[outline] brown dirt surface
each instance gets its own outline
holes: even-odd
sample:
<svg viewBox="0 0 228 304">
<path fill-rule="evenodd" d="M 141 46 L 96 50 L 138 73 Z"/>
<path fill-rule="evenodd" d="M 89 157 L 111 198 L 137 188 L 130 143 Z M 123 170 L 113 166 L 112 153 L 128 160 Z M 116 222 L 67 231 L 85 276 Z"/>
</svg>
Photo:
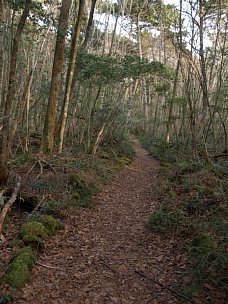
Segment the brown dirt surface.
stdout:
<svg viewBox="0 0 228 304">
<path fill-rule="evenodd" d="M 15 297 L 13 303 L 52 304 L 113 304 L 144 304 L 183 303 L 166 287 L 171 285 L 179 275 L 184 267 L 184 258 L 177 241 L 172 238 L 161 236 L 150 231 L 145 226 L 145 221 L 154 209 L 157 201 L 153 198 L 157 180 L 158 163 L 148 155 L 146 151 L 137 144 L 137 155 L 133 163 L 118 174 L 117 178 L 107 185 L 105 185 L 100 193 L 94 197 L 94 207 L 90 209 L 72 209 L 71 212 L 66 212 L 65 223 L 65 229 L 52 238 L 47 244 L 45 253 L 40 255 L 38 262 L 33 270 L 30 284 L 26 285 Z"/>
</svg>

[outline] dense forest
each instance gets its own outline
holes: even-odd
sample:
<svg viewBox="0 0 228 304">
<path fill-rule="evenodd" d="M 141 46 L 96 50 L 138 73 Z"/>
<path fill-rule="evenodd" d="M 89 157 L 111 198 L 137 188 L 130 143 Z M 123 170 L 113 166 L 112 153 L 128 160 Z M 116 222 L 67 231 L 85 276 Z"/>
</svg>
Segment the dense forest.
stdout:
<svg viewBox="0 0 228 304">
<path fill-rule="evenodd" d="M 22 203 L 32 204 L 32 210 L 24 225 L 36 220 L 37 227 L 44 223 L 55 233 L 61 224 L 51 217 L 43 219 L 39 217 L 47 213 L 59 217 L 60 209 L 76 200 L 78 207 L 90 207 L 91 197 L 113 172 L 118 172 L 131 163 L 135 155 L 133 142 L 137 138 L 153 157 L 159 161 L 160 169 L 158 174 L 159 186 L 155 194 L 158 205 L 145 224 L 150 233 L 174 234 L 177 241 L 183 245 L 191 273 L 174 287 L 178 289 L 182 286 L 184 297 L 179 294 L 179 299 L 191 302 L 198 296 L 202 296 L 199 303 L 225 303 L 225 296 L 217 296 L 225 293 L 227 253 L 227 204 L 228 108 L 227 98 L 228 80 L 227 1 L 197 0 L 163 1 L 133 0 L 81 0 L 77 1 L 65 0 L 0 0 L 0 222 L 1 247 L 10 237 L 10 212 L 17 212 Z M 42 237 L 37 235 L 28 240 L 28 235 L 22 236 L 25 229 L 23 225 L 20 232 L 22 240 L 12 248 L 22 248 L 21 243 L 32 244 L 44 249 Z M 16 215 L 17 227 L 25 223 L 25 215 Z M 0 303 L 6 303 L 11 299 L 8 292 L 0 298 Z M 204 297 L 205 287 L 210 295 L 209 302 Z M 11 257 L 7 257 L 3 265 L 5 270 Z M 10 285 L 10 275 L 6 274 L 6 282 Z M 19 228 L 13 228 L 13 238 L 17 232 Z M 23 284 L 16 284 L 12 287 L 21 288 Z M 54 227 L 50 228 L 49 220 L 53 222 Z M 10 211 L 14 203 L 16 210 Z"/>
</svg>

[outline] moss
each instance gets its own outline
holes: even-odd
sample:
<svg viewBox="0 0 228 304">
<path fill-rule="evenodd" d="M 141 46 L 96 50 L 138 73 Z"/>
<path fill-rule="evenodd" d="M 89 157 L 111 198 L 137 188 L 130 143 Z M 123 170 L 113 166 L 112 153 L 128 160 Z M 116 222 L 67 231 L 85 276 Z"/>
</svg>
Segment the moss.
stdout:
<svg viewBox="0 0 228 304">
<path fill-rule="evenodd" d="M 52 235 L 54 234 L 59 230 L 63 228 L 63 226 L 60 221 L 54 218 L 54 217 L 50 215 L 47 215 L 43 216 L 43 217 L 39 219 L 39 223 L 40 221 L 48 231 L 49 234 Z"/>
<path fill-rule="evenodd" d="M 44 248 L 45 241 L 48 239 L 48 231 L 42 223 L 36 221 L 33 221 L 23 224 L 20 230 L 19 235 L 23 242 L 27 245 L 40 250 L 43 250 Z"/>
<path fill-rule="evenodd" d="M 4 277 L 4 281 L 12 287 L 15 288 L 19 289 L 21 288 L 28 282 L 29 278 L 29 269 L 28 267 L 22 259 L 17 259 L 19 258 L 15 259 L 9 267 L 5 276 Z"/>
<path fill-rule="evenodd" d="M 130 164 L 131 164 L 132 160 L 130 158 L 126 157 L 121 157 L 117 158 L 117 160 L 116 169 L 119 170 Z"/>
<path fill-rule="evenodd" d="M 28 267 L 30 269 L 32 268 L 36 261 L 36 257 L 32 250 L 33 249 L 29 246 L 27 246 L 23 248 L 18 250 L 13 253 L 13 260 L 18 260 L 25 263 Z"/>
<path fill-rule="evenodd" d="M 20 248 L 24 246 L 24 244 L 22 240 L 17 239 L 12 239 L 14 240 L 10 240 L 8 243 L 8 246 L 11 248 Z"/>
<path fill-rule="evenodd" d="M 25 235 L 22 240 L 23 240 L 23 241 L 26 245 L 30 246 L 35 249 L 39 249 L 39 250 L 43 251 L 45 247 L 45 241 L 41 239 L 41 238 L 34 235 Z"/>
<path fill-rule="evenodd" d="M 32 222 L 28 222 L 24 224 L 23 224 L 20 230 L 19 234 L 22 239 L 24 239 L 25 236 L 35 236 L 43 240 L 47 240 L 48 238 L 48 232 L 44 225 L 41 223 L 37 221 L 30 221 Z"/>
</svg>

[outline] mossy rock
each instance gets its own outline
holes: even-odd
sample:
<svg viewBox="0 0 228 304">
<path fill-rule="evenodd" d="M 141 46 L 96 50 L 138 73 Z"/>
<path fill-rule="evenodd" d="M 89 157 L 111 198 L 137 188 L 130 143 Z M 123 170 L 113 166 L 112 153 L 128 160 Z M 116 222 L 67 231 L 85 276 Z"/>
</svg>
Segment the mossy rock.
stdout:
<svg viewBox="0 0 228 304">
<path fill-rule="evenodd" d="M 45 242 L 48 238 L 48 231 L 43 224 L 37 221 L 33 221 L 23 224 L 20 230 L 19 235 L 22 240 L 26 245 L 31 246 L 31 247 L 36 249 L 43 250 L 44 248 Z"/>
<path fill-rule="evenodd" d="M 13 261 L 16 260 L 18 260 L 25 263 L 28 267 L 30 269 L 32 268 L 36 261 L 36 256 L 33 252 L 31 247 L 29 246 L 27 246 L 18 250 L 13 253 Z"/>
<path fill-rule="evenodd" d="M 23 240 L 25 236 L 35 236 L 43 240 L 44 241 L 48 239 L 48 232 L 44 225 L 41 223 L 37 221 L 31 221 L 22 225 L 22 226 L 20 230 L 19 235 Z"/>
<path fill-rule="evenodd" d="M 48 231 L 49 235 L 53 235 L 59 230 L 63 228 L 63 226 L 61 222 L 53 217 L 54 216 L 48 215 L 46 215 L 39 219 L 39 221 Z"/>
<path fill-rule="evenodd" d="M 43 251 L 45 247 L 45 241 L 41 239 L 41 238 L 34 235 L 25 235 L 22 240 L 23 240 L 23 241 L 26 245 L 30 246 L 35 249 L 40 249 L 38 250 Z"/>
<path fill-rule="evenodd" d="M 22 259 L 20 259 L 16 258 L 10 265 L 4 277 L 4 282 L 5 282 L 11 286 L 11 287 L 19 289 L 23 287 L 29 280 L 29 268 Z"/>
</svg>

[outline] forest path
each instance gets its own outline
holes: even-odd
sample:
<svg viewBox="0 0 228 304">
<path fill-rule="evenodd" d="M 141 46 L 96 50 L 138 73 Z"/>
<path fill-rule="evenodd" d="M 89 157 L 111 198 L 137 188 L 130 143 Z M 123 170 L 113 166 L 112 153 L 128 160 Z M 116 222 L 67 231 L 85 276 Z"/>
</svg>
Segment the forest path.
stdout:
<svg viewBox="0 0 228 304">
<path fill-rule="evenodd" d="M 160 281 L 165 287 L 174 281 L 180 265 L 180 257 L 177 252 L 177 245 L 174 240 L 161 237 L 145 228 L 145 221 L 154 209 L 156 203 L 153 199 L 153 194 L 157 181 L 158 164 L 137 142 L 136 146 L 137 155 L 133 163 L 118 174 L 117 178 L 109 184 L 104 186 L 102 190 L 95 198 L 95 207 L 91 209 L 79 209 L 65 219 L 65 229 L 50 240 L 44 254 L 40 257 L 31 277 L 31 282 L 18 293 L 13 303 L 54 304 L 62 303 L 67 304 L 132 304 L 149 304 L 180 303 L 168 289 L 162 287 L 153 280 Z"/>
</svg>

